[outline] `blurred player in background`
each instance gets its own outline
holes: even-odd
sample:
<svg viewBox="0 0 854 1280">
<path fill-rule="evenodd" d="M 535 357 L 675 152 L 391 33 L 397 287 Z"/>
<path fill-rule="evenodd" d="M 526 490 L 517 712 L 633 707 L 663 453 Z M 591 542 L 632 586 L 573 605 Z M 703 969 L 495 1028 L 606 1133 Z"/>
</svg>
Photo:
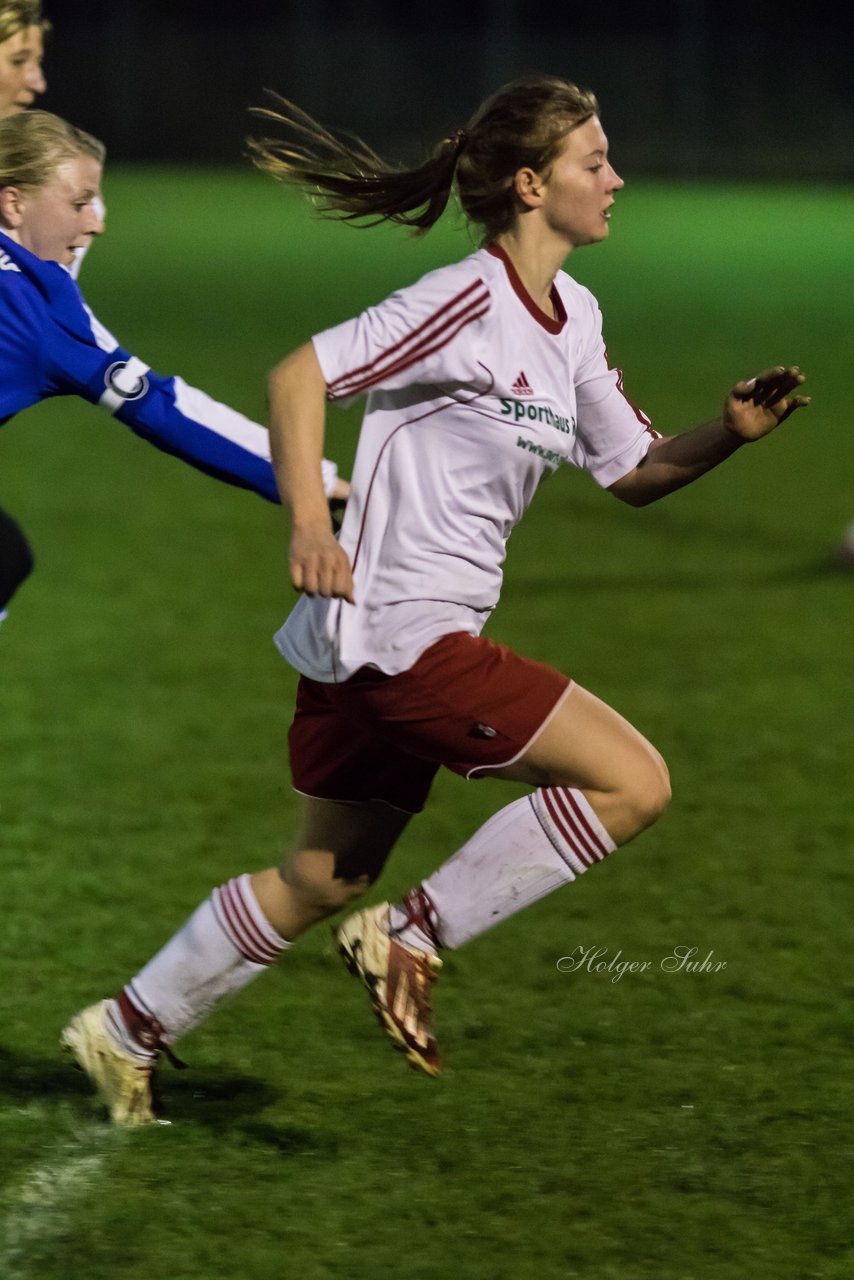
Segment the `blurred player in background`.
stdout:
<svg viewBox="0 0 854 1280">
<path fill-rule="evenodd" d="M 304 187 L 329 212 L 429 229 L 441 215 L 455 182 L 464 213 L 481 232 L 484 247 L 315 338 L 283 361 L 270 375 L 271 435 L 280 492 L 293 517 L 290 562 L 293 584 L 305 593 L 276 638 L 283 655 L 302 673 L 290 743 L 294 786 L 306 799 L 296 852 L 282 865 L 220 885 L 120 994 L 78 1013 L 63 1033 L 63 1043 L 92 1078 L 118 1124 L 151 1121 L 150 1076 L 158 1055 L 200 1022 L 221 998 L 263 973 L 303 932 L 362 894 L 375 879 L 410 817 L 422 808 L 441 764 L 466 777 L 492 776 L 528 784 L 533 791 L 503 808 L 404 900 L 356 912 L 337 929 L 338 950 L 368 991 L 385 1030 L 413 1065 L 432 1075 L 441 1069 L 429 998 L 443 948 L 457 948 L 531 903 L 574 880 L 654 822 L 670 800 L 667 768 L 657 750 L 619 714 L 560 672 L 480 636 L 499 598 L 506 541 L 543 479 L 564 463 L 584 470 L 619 500 L 641 507 L 691 482 L 776 427 L 807 400 L 792 393 L 804 379 L 796 368 L 778 367 L 733 387 L 717 421 L 665 438 L 623 395 L 621 373 L 608 367 L 597 304 L 591 294 L 560 269 L 570 251 L 605 239 L 621 180 L 612 167 L 595 97 L 562 80 L 542 76 L 506 86 L 415 170 L 392 170 L 359 143 L 341 143 L 288 103 L 285 118 L 302 143 L 258 143 L 254 150 L 263 169 Z M 326 401 L 347 403 L 368 395 L 341 541 L 332 534 L 320 477 Z"/>
<path fill-rule="evenodd" d="M 278 502 L 266 429 L 176 378 L 162 378 L 120 345 L 89 310 L 67 269 L 103 228 L 99 202 L 104 149 L 100 142 L 49 113 L 34 110 L 0 120 L 0 425 L 22 410 L 52 396 L 74 394 L 104 407 L 137 434 L 208 473 Z M 0 531 L 7 536 L 11 552 L 2 552 L 7 591 L 12 592 L 27 568 L 25 542 L 21 534 L 14 553 L 16 527 L 7 516 Z M 347 493 L 333 463 L 323 461 L 324 488 L 329 498 Z M 13 553 L 19 555 L 20 570 L 14 571 Z"/>
<path fill-rule="evenodd" d="M 42 12 L 41 0 L 0 0 L 0 120 L 26 111 L 47 88 L 42 68 L 45 35 L 52 29 Z M 0 509 L 0 622 L 13 595 L 32 570 L 34 562 L 32 550 L 18 523 L 7 513 Z M 70 257 L 66 254 L 60 260 L 65 270 L 76 279 L 92 238 L 103 229 L 105 209 L 99 190 L 91 198 L 89 211 L 99 230 L 77 236 L 78 243 Z M 337 475 L 334 463 L 324 462 L 324 481 L 332 510 L 341 511 L 349 490 L 347 483 Z M 14 387 L 7 368 L 0 371 L 0 402 L 18 404 L 20 387 Z M 267 453 L 267 434 L 254 435 L 262 429 L 251 423 L 254 446 Z M 265 476 L 264 488 L 271 497 L 275 491 Z M 8 410 L 0 409 L 0 422 L 18 408 Z M 41 338 L 48 341 L 46 331 Z"/>
<path fill-rule="evenodd" d="M 44 37 L 50 29 L 50 25 L 43 16 L 40 0 L 0 0 L 0 118 L 20 112 L 34 105 L 36 98 L 45 92 L 46 84 L 42 69 L 44 50 Z"/>
<path fill-rule="evenodd" d="M 50 27 L 42 15 L 40 0 L 0 0 L 0 119 L 27 109 L 46 88 L 42 67 L 44 37 Z M 0 509 L 0 622 L 5 615 L 5 608 L 17 588 L 33 569 L 33 557 L 28 543 L 18 524 L 7 514 Z"/>
<path fill-rule="evenodd" d="M 104 230 L 95 206 L 100 190 L 104 149 L 99 141 L 48 112 L 33 111 L 0 120 L 0 424 L 30 406 L 52 396 L 74 394 L 101 405 L 140 436 L 210 474 L 278 502 L 266 429 L 176 378 L 156 375 L 147 364 L 123 348 L 92 314 L 67 270 L 76 252 Z M 334 464 L 324 463 L 324 487 L 331 492 L 336 482 Z"/>
</svg>

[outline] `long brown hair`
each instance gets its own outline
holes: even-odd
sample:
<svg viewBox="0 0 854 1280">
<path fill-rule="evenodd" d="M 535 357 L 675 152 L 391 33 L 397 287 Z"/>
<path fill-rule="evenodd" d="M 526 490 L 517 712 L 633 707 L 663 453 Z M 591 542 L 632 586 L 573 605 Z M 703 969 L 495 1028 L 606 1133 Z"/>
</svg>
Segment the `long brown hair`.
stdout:
<svg viewBox="0 0 854 1280">
<path fill-rule="evenodd" d="M 517 170 L 527 167 L 546 175 L 568 133 L 599 112 L 595 95 L 557 77 L 539 76 L 513 81 L 484 102 L 466 125 L 441 140 L 424 163 L 409 169 L 388 164 L 360 139 L 333 134 L 287 99 L 276 97 L 276 108 L 257 108 L 253 113 L 295 135 L 294 141 L 268 137 L 248 140 L 249 153 L 256 166 L 279 180 L 292 182 L 304 188 L 321 213 L 347 220 L 394 221 L 426 233 L 444 211 L 455 183 L 466 218 L 482 227 L 486 241 L 511 228 L 519 210 L 513 182 Z"/>
</svg>

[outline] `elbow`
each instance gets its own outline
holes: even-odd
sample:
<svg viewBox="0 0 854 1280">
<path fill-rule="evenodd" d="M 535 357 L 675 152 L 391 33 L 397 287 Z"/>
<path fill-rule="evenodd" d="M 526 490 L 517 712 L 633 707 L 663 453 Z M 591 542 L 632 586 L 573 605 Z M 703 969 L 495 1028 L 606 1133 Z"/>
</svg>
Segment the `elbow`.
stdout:
<svg viewBox="0 0 854 1280">
<path fill-rule="evenodd" d="M 641 490 L 626 495 L 622 500 L 630 506 L 637 509 L 646 507 L 654 503 L 659 495 L 646 490 Z"/>
<path fill-rule="evenodd" d="M 621 481 L 609 487 L 609 492 L 624 504 L 634 508 L 642 508 L 654 501 L 656 496 L 647 486 L 636 483 L 625 484 Z"/>
</svg>

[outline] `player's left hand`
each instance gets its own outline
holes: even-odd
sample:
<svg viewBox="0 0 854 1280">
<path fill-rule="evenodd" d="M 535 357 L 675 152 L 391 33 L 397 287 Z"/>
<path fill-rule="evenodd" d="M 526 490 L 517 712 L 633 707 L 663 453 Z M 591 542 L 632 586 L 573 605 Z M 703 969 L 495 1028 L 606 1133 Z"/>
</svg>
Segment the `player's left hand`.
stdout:
<svg viewBox="0 0 854 1280">
<path fill-rule="evenodd" d="M 796 410 L 809 404 L 810 397 L 789 394 L 806 381 L 798 366 L 785 367 L 778 366 L 761 373 L 754 378 L 737 383 L 728 396 L 724 406 L 723 423 L 727 430 L 746 442 L 757 440 L 770 433 Z"/>
</svg>

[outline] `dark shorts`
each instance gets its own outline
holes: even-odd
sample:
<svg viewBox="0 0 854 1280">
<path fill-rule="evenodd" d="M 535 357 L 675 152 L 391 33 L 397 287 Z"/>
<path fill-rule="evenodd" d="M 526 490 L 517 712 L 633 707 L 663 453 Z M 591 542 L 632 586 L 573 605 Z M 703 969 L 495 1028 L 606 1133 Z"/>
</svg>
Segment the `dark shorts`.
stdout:
<svg viewBox="0 0 854 1280">
<path fill-rule="evenodd" d="M 299 682 L 295 715 L 289 737 L 292 776 L 295 790 L 312 797 L 349 802 L 381 800 L 408 813 L 421 811 L 440 765 L 467 777 L 511 763 L 524 753 L 571 686 L 570 679 L 547 665 L 520 656 L 506 646 L 459 631 L 443 637 L 428 648 L 410 669 L 392 677 L 366 666 L 342 684 L 318 683 L 303 676 Z"/>
</svg>

